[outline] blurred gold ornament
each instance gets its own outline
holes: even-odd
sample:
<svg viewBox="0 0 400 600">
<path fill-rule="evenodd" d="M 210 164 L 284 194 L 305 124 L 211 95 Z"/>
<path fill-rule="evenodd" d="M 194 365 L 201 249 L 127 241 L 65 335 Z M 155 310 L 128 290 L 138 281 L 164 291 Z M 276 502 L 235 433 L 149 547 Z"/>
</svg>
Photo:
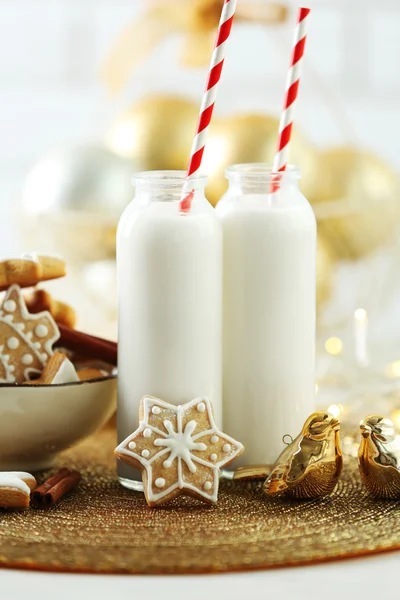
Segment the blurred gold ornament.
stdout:
<svg viewBox="0 0 400 600">
<path fill-rule="evenodd" d="M 163 169 L 186 169 L 198 117 L 198 105 L 182 97 L 155 95 L 143 98 L 120 116 L 112 126 L 107 136 L 108 144 L 114 151 L 122 156 L 128 157 L 141 165 L 144 170 Z"/>
<path fill-rule="evenodd" d="M 26 245 L 52 252 L 61 253 L 69 263 L 79 263 L 111 257 L 115 256 L 115 236 L 116 226 L 120 215 L 133 196 L 131 181 L 133 167 L 131 163 L 102 146 L 74 146 L 56 151 L 40 160 L 27 174 L 22 191 L 22 209 L 20 222 Z"/>
<path fill-rule="evenodd" d="M 149 0 L 147 9 L 136 19 L 125 28 L 117 39 L 103 66 L 101 75 L 111 94 L 119 94 L 128 81 L 135 69 L 150 53 L 153 49 L 170 35 L 177 33 L 184 34 L 182 61 L 187 66 L 207 66 L 212 49 L 214 34 L 217 28 L 224 0 Z M 247 21 L 268 24 L 279 23 L 287 19 L 287 5 L 275 2 L 263 2 L 259 0 L 238 4 L 236 11 L 235 21 Z"/>
<path fill-rule="evenodd" d="M 258 162 L 272 162 L 275 154 L 279 125 L 279 120 L 273 116 L 260 114 L 240 114 L 224 118 L 214 119 L 211 125 L 204 155 L 202 167 L 209 176 L 209 182 L 206 192 L 207 197 L 214 206 L 225 192 L 227 188 L 227 183 L 225 177 L 225 170 L 227 166 L 235 163 Z M 288 161 L 299 166 L 302 171 L 301 188 L 307 197 L 312 193 L 317 168 L 317 154 L 313 147 L 305 141 L 295 128 L 292 135 Z"/>
<path fill-rule="evenodd" d="M 384 245 L 395 233 L 399 224 L 400 210 L 399 196 L 400 190 L 398 175 L 391 167 L 374 155 L 351 148 L 334 148 L 320 154 L 314 190 L 311 193 L 310 198 L 317 216 L 319 232 L 329 243 L 336 258 L 353 260 L 366 255 Z"/>
<path fill-rule="evenodd" d="M 316 264 L 317 280 L 317 306 L 320 307 L 329 299 L 332 288 L 332 280 L 334 267 L 334 263 L 330 249 L 327 243 L 320 234 L 318 235 L 317 250 L 317 260 Z"/>
<path fill-rule="evenodd" d="M 400 498 L 400 439 L 396 434 L 393 422 L 389 419 L 379 415 L 370 415 L 360 422 L 361 442 L 358 453 L 360 476 L 369 493 L 374 497 L 378 498 L 393 499 Z"/>
<path fill-rule="evenodd" d="M 294 440 L 289 436 L 291 441 L 280 455 L 270 471 L 263 465 L 240 467 L 234 472 L 233 479 L 254 479 L 267 476 L 262 489 L 266 495 L 285 494 L 299 498 L 313 498 L 325 496 L 331 494 L 336 486 L 342 470 L 343 462 L 339 435 L 340 423 L 337 419 L 327 412 L 316 412 L 308 417 L 300 433 Z"/>
</svg>

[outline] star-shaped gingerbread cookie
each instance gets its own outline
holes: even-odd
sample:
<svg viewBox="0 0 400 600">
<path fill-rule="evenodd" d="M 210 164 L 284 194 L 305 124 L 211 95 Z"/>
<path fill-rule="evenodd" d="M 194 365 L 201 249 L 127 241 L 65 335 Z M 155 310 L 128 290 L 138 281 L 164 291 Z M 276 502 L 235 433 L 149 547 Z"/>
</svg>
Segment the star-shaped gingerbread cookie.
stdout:
<svg viewBox="0 0 400 600">
<path fill-rule="evenodd" d="M 0 383 L 21 383 L 30 379 L 32 375 L 40 374 L 53 352 L 52 346 L 60 337 L 58 328 L 54 320 L 49 313 L 45 311 L 37 314 L 30 314 L 27 309 L 19 286 L 13 285 L 8 290 L 0 307 Z"/>
<path fill-rule="evenodd" d="M 211 401 L 206 398 L 197 398 L 186 404 L 177 406 L 168 403 L 156 398 L 146 396 L 141 400 L 139 412 L 139 428 L 119 445 L 115 451 L 116 456 L 125 463 L 141 470 L 146 500 L 149 506 L 159 506 L 180 495 L 189 495 L 209 503 L 214 503 L 218 500 L 219 471 L 242 453 L 244 449 L 243 445 L 220 431 L 214 421 Z"/>
</svg>

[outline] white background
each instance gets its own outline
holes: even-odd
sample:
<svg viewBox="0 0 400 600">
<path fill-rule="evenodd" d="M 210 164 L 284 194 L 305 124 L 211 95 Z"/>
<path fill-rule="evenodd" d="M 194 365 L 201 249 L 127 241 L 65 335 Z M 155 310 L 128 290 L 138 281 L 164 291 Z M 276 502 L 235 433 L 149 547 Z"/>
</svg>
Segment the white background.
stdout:
<svg viewBox="0 0 400 600">
<path fill-rule="evenodd" d="M 0 0 L 0 208 L 0 252 L 8 252 L 15 231 L 9 228 L 7 214 L 17 201 L 24 175 L 32 164 L 51 149 L 69 143 L 101 140 L 113 119 L 119 112 L 145 93 L 155 91 L 184 93 L 200 101 L 205 79 L 205 69 L 183 69 L 177 64 L 181 39 L 178 35 L 161 46 L 135 74 L 121 97 L 111 100 L 99 78 L 100 69 L 117 35 L 144 7 L 144 0 Z M 398 59 L 400 55 L 400 6 L 397 0 L 311 0 L 312 16 L 296 122 L 316 145 L 323 147 L 351 142 L 372 150 L 400 168 L 400 134 Z M 257 109 L 280 113 L 292 34 L 292 22 L 275 28 L 238 24 L 234 29 L 217 107 L 220 114 Z"/>
</svg>

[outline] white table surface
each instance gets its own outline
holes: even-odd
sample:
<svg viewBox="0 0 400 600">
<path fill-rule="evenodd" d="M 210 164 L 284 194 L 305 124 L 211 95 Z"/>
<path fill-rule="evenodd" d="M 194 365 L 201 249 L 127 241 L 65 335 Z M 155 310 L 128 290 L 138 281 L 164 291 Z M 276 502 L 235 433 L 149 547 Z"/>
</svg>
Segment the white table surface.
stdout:
<svg viewBox="0 0 400 600">
<path fill-rule="evenodd" d="M 363 600 L 400 600 L 400 552 L 393 552 L 373 557 L 329 563 L 315 566 L 221 575 L 181 576 L 114 576 L 55 574 L 10 570 L 0 570 L 0 600 L 47 600 L 83 600 L 90 597 L 96 600 L 138 599 L 143 600 L 195 600 L 199 599 L 206 600 L 249 600 L 253 598 L 273 600 Z"/>
</svg>

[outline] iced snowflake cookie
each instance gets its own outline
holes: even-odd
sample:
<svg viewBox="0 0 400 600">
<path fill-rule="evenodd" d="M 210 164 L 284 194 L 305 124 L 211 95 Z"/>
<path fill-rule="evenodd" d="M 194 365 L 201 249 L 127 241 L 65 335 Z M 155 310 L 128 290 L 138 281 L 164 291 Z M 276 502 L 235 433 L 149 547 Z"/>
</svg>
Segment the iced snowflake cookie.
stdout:
<svg viewBox="0 0 400 600">
<path fill-rule="evenodd" d="M 28 508 L 30 504 L 30 497 L 31 491 L 35 489 L 37 484 L 35 478 L 28 473 L 22 472 L 0 472 L 0 508 Z"/>
<path fill-rule="evenodd" d="M 142 471 L 145 497 L 148 504 L 153 507 L 159 506 L 180 495 L 189 495 L 209 503 L 216 503 L 218 496 L 219 470 L 227 465 L 243 452 L 243 446 L 219 430 L 214 421 L 211 402 L 206 398 L 198 398 L 184 405 L 175 406 L 158 399 L 145 396 L 141 401 L 139 413 L 139 428 L 116 448 L 115 453 L 120 460 Z"/>
<path fill-rule="evenodd" d="M 32 315 L 28 312 L 19 286 L 13 284 L 7 292 L 0 307 L 0 383 L 21 383 L 41 373 L 53 351 L 52 346 L 60 337 L 58 327 L 48 311 Z"/>
<path fill-rule="evenodd" d="M 21 287 L 28 287 L 33 286 L 42 281 L 59 278 L 65 276 L 65 262 L 62 258 L 55 256 L 49 256 L 36 253 L 27 253 L 18 258 L 4 260 L 0 261 L 0 291 L 6 290 L 11 284 L 17 284 Z"/>
<path fill-rule="evenodd" d="M 26 382 L 26 384 L 35 385 L 57 385 L 81 381 L 72 362 L 67 357 L 67 356 L 60 352 L 55 352 L 48 360 L 46 365 L 40 377 L 34 380 Z"/>
</svg>

